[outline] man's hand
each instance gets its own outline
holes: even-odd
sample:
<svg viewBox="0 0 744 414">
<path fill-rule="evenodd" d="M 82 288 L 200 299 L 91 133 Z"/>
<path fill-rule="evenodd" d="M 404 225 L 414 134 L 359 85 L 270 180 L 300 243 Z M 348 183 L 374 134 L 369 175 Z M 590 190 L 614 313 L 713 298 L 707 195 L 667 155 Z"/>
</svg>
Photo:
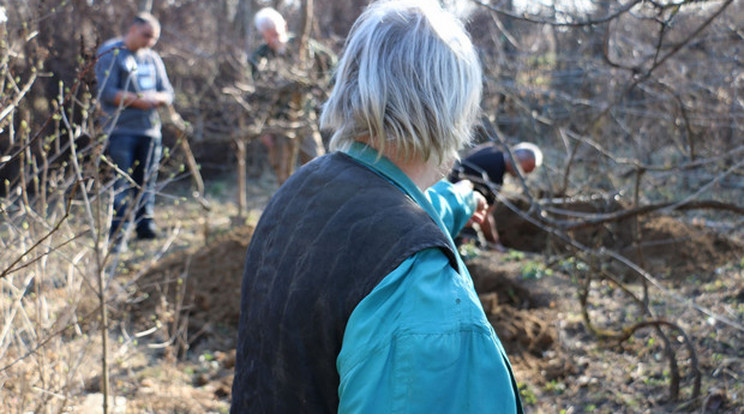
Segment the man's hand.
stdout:
<svg viewBox="0 0 744 414">
<path fill-rule="evenodd" d="M 169 103 L 169 94 L 161 92 L 149 91 L 142 93 L 136 93 L 128 91 L 120 91 L 117 95 L 114 101 L 114 105 L 120 105 L 123 99 L 123 105 L 144 110 L 154 109 Z"/>
<path fill-rule="evenodd" d="M 140 99 L 144 101 L 144 105 L 149 109 L 153 109 L 165 105 L 169 102 L 168 94 L 160 92 L 154 91 L 148 91 L 141 94 L 142 95 Z"/>
</svg>

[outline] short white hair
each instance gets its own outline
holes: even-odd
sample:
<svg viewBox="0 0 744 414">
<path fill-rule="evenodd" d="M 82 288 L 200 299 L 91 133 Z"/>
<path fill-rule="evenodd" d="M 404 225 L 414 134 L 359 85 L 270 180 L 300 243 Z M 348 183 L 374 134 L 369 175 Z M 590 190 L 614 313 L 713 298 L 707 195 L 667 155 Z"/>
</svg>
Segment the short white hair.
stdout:
<svg viewBox="0 0 744 414">
<path fill-rule="evenodd" d="M 403 156 L 416 158 L 427 162 L 434 156 L 439 163 L 457 156 L 457 151 L 470 143 L 473 125 L 479 113 L 482 90 L 482 72 L 477 54 L 463 25 L 456 17 L 440 7 L 437 1 L 388 0 L 376 2 L 369 6 L 353 25 L 338 66 L 334 87 L 320 117 L 321 129 L 335 129 L 329 145 L 332 150 L 343 149 L 360 137 L 368 136 L 370 144 L 383 153 L 387 144 L 392 144 Z"/>
<path fill-rule="evenodd" d="M 259 33 L 269 29 L 275 29 L 279 32 L 282 32 L 286 30 L 286 22 L 283 16 L 276 10 L 270 7 L 266 7 L 257 12 L 254 17 L 254 24 Z"/>
<path fill-rule="evenodd" d="M 535 168 L 539 167 L 543 161 L 543 154 L 539 147 L 533 143 L 527 142 L 522 142 L 512 147 L 511 150 L 515 157 L 521 160 L 527 157 L 534 159 Z"/>
</svg>

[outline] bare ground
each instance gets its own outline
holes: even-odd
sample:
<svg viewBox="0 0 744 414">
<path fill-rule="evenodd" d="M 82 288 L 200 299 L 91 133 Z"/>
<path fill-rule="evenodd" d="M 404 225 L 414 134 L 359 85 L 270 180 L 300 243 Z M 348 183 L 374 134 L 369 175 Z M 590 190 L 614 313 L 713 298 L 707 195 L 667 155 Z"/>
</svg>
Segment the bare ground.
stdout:
<svg viewBox="0 0 744 414">
<path fill-rule="evenodd" d="M 615 241 L 612 247 L 639 262 L 656 277 L 660 285 L 648 287 L 648 307 L 655 313 L 654 321 L 665 321 L 662 338 L 653 325 L 640 328 L 621 341 L 606 338 L 645 319 L 626 290 L 643 299 L 642 279 L 612 263 L 594 263 L 619 278 L 615 283 L 599 276 L 567 249 L 554 248 L 551 255 L 527 251 L 545 245 L 546 234 L 522 228 L 525 224 L 500 211 L 500 227 L 506 229 L 504 219 L 513 224 L 504 237 L 505 245 L 524 249 L 501 253 L 466 248 L 469 266 L 485 310 L 510 355 L 528 413 L 606 413 L 679 412 L 744 413 L 744 315 L 744 249 L 739 241 L 665 216 L 648 216 L 641 220 L 644 247 L 639 254 L 626 233 L 628 222 L 604 227 L 604 234 L 573 235 L 585 242 L 602 239 Z M 111 371 L 115 393 L 126 398 L 127 413 L 225 413 L 229 407 L 243 259 L 258 212 L 273 189 L 271 182 L 262 182 L 249 193 L 252 210 L 238 220 L 233 204 L 214 204 L 209 212 L 189 203 L 180 206 L 178 216 L 165 215 L 160 221 L 179 233 L 167 255 L 154 261 L 142 252 L 152 247 L 154 242 L 137 242 L 124 264 L 130 272 L 118 282 L 139 294 L 123 299 L 111 315 L 120 329 L 141 334 Z M 100 378 L 92 374 L 80 399 L 100 391 Z M 670 399 L 674 375 L 669 362 L 674 361 L 679 372 L 678 398 Z M 579 296 L 590 275 L 594 275 L 583 308 Z M 672 357 L 664 351 L 663 338 L 668 338 Z M 699 393 L 695 373 L 699 372 Z"/>
</svg>

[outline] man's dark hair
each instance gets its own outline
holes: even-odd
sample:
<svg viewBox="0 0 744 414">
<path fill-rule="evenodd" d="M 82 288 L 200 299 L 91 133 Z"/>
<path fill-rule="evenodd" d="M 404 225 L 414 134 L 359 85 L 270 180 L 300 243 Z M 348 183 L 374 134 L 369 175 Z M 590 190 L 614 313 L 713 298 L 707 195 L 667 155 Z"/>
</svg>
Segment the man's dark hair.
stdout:
<svg viewBox="0 0 744 414">
<path fill-rule="evenodd" d="M 133 18 L 132 25 L 142 25 L 146 24 L 150 25 L 154 29 L 159 31 L 160 25 L 158 19 L 151 14 L 146 12 L 139 13 Z"/>
</svg>

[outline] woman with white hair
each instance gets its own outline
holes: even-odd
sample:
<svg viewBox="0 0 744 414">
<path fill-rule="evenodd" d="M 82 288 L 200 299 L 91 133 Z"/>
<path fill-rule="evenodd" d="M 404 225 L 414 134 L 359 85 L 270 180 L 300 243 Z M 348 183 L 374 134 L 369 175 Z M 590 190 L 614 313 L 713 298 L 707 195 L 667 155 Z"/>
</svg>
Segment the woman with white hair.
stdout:
<svg viewBox="0 0 744 414">
<path fill-rule="evenodd" d="M 374 2 L 355 22 L 338 67 L 335 85 L 321 117 L 321 126 L 334 130 L 330 145 L 333 152 L 304 165 L 279 189 L 262 214 L 251 241 L 245 261 L 232 407 L 232 413 L 356 413 L 425 412 L 448 413 L 521 412 L 516 382 L 504 350 L 480 304 L 470 276 L 451 239 L 471 218 L 481 219 L 487 204 L 467 180 L 454 185 L 442 179 L 456 158 L 457 151 L 468 143 L 482 93 L 480 63 L 463 25 L 432 0 Z"/>
</svg>

